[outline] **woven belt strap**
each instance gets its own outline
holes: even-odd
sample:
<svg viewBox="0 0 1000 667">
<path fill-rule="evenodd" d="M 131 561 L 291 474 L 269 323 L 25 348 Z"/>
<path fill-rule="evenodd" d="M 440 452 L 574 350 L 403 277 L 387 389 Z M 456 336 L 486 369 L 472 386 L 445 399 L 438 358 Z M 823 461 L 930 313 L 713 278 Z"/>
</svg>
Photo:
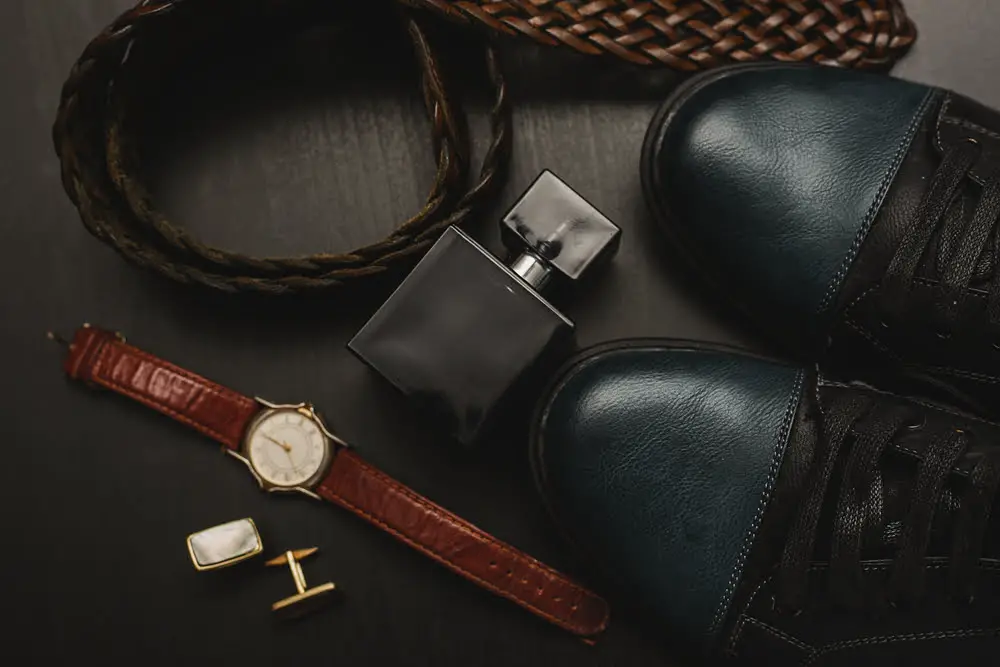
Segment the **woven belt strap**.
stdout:
<svg viewBox="0 0 1000 667">
<path fill-rule="evenodd" d="M 788 62 L 807 62 L 867 69 L 888 69 L 907 52 L 916 38 L 916 29 L 898 0 L 399 0 L 405 4 L 429 9 L 458 22 L 483 25 L 504 34 L 525 36 L 548 46 L 565 46 L 588 55 L 609 54 L 635 64 L 664 66 L 681 71 L 696 71 L 728 64 L 770 59 Z"/>
<path fill-rule="evenodd" d="M 231 292 L 278 294 L 320 290 L 372 278 L 413 264 L 448 226 L 461 224 L 485 211 L 505 180 L 511 147 L 511 122 L 505 82 L 492 47 L 484 46 L 486 69 L 494 94 L 490 115 L 492 139 L 475 183 L 469 188 L 469 150 L 462 110 L 446 89 L 438 58 L 423 26 L 430 12 L 399 11 L 420 67 L 424 102 L 431 122 L 438 168 L 425 206 L 383 241 L 347 253 L 285 258 L 259 258 L 206 246 L 155 208 L 146 186 L 138 180 L 140 159 L 129 117 L 136 81 L 144 78 L 134 51 L 158 42 L 165 51 L 179 40 L 209 30 L 228 5 L 257 13 L 295 6 L 297 12 L 331 6 L 318 0 L 211 0 L 146 0 L 117 18 L 86 47 L 65 84 L 52 137 L 62 165 L 62 180 L 87 229 L 130 261 L 179 282 Z M 611 54 L 632 63 L 663 66 L 686 71 L 767 58 L 866 68 L 889 68 L 915 40 L 915 29 L 896 0 L 692 0 L 680 3 L 667 0 L 397 0 L 400 5 L 429 10 L 454 21 L 488 27 L 495 32 L 527 36 L 543 44 L 564 46 L 589 54 Z"/>
</svg>

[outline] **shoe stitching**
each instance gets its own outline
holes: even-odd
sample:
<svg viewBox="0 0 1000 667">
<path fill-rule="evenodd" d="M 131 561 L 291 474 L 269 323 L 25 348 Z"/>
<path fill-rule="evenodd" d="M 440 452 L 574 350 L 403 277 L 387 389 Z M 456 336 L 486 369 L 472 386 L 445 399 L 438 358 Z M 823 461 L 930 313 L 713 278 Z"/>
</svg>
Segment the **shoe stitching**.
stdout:
<svg viewBox="0 0 1000 667">
<path fill-rule="evenodd" d="M 902 360 L 892 352 L 865 329 L 860 325 L 856 323 L 853 317 L 853 312 L 862 301 L 882 286 L 880 281 L 864 291 L 849 304 L 845 309 L 845 313 L 846 323 L 877 345 L 880 349 L 891 356 L 896 360 Z M 920 278 L 915 278 L 918 282 L 924 280 Z"/>
<path fill-rule="evenodd" d="M 791 635 L 787 634 L 776 628 L 754 617 L 748 617 L 748 622 L 784 642 L 808 653 L 807 658 L 812 656 L 816 652 L 815 648 Z"/>
<path fill-rule="evenodd" d="M 742 636 L 746 621 L 752 618 L 748 612 L 760 591 L 771 582 L 773 575 L 766 575 L 750 595 L 744 605 L 732 634 L 729 644 L 726 650 L 730 653 L 733 653 Z M 822 406 L 819 401 L 818 382 L 814 386 L 816 405 L 822 416 L 824 414 Z M 821 566 L 811 565 L 809 569 L 818 568 Z"/>
<path fill-rule="evenodd" d="M 947 117 L 941 119 L 941 123 L 955 125 L 993 139 L 1000 140 L 1000 134 L 967 120 L 955 117 Z"/>
<path fill-rule="evenodd" d="M 940 91 L 931 88 L 926 95 L 912 118 L 889 167 L 883 177 L 880 187 L 850 248 L 839 269 L 829 284 L 826 293 L 817 310 L 818 314 L 827 311 L 844 280 L 872 226 L 905 157 L 916 136 L 920 126 L 932 101 L 938 98 Z"/>
<path fill-rule="evenodd" d="M 762 580 L 751 594 L 744 606 L 731 638 L 728 646 L 726 650 L 731 653 L 735 651 L 735 648 L 742 636 L 742 633 L 746 622 L 751 619 L 748 612 L 759 592 L 771 581 L 772 577 L 769 575 Z"/>
<path fill-rule="evenodd" d="M 786 449 L 795 413 L 800 400 L 806 371 L 800 370 L 796 375 L 796 379 L 788 401 L 774 450 L 766 484 L 760 498 L 750 530 L 746 534 L 738 559 L 730 575 L 729 582 L 717 609 L 712 623 L 708 631 L 710 635 L 717 631 L 731 602 L 751 549 L 760 527 L 766 509 L 770 501 Z"/>
<path fill-rule="evenodd" d="M 735 656 L 737 646 L 742 638 L 746 623 L 750 622 L 763 623 L 758 619 L 750 615 L 749 610 L 761 591 L 773 581 L 773 575 L 767 575 L 758 585 L 745 603 L 732 637 L 724 652 Z M 862 564 L 863 572 L 887 571 L 892 565 L 888 560 L 884 562 L 867 562 Z M 1000 560 L 982 559 L 978 566 L 980 570 L 996 573 L 1000 572 Z M 927 570 L 942 570 L 950 567 L 950 560 L 946 559 L 936 562 L 929 562 L 925 564 Z M 810 573 L 821 572 L 829 569 L 829 563 L 813 563 L 809 569 Z M 837 646 L 848 642 L 838 642 L 821 648 L 818 653 L 830 652 L 832 646 Z M 817 650 L 803 641 L 788 635 L 792 639 L 804 646 L 809 647 L 813 652 Z"/>
<path fill-rule="evenodd" d="M 919 398 L 905 397 L 867 385 L 864 385 L 865 390 L 885 396 L 899 399 L 904 398 L 909 401 L 931 410 L 938 411 L 962 420 L 977 423 L 986 426 L 990 426 L 997 427 L 997 423 L 980 417 L 967 414 L 956 411 L 948 407 L 931 403 Z M 857 385 L 847 383 L 822 380 L 822 385 L 829 388 L 858 389 Z"/>
<path fill-rule="evenodd" d="M 922 370 L 947 374 L 957 377 L 975 380 L 992 384 L 1000 384 L 1000 377 L 993 375 L 978 373 L 949 366 L 937 366 L 921 364 L 908 364 L 897 354 L 888 348 L 888 346 L 875 337 L 870 331 L 856 321 L 853 316 L 853 311 L 859 303 L 879 288 L 881 284 L 876 284 L 865 291 L 854 300 L 845 310 L 845 323 L 891 359 L 898 363 Z M 987 299 L 987 295 L 971 289 L 966 295 L 982 300 Z M 938 284 L 925 278 L 916 278 L 915 282 L 931 287 Z"/>
<path fill-rule="evenodd" d="M 945 124 L 958 126 L 991 139 L 1000 139 L 1000 134 L 993 132 L 986 128 L 967 120 L 953 116 L 949 116 L 948 112 L 952 104 L 954 98 L 950 93 L 938 116 L 936 136 L 935 140 L 938 151 L 943 153 L 945 150 L 942 129 Z M 969 175 L 972 180 L 982 186 L 985 186 L 985 180 L 974 171 Z"/>
<path fill-rule="evenodd" d="M 832 644 L 822 647 L 803 662 L 801 667 L 808 667 L 816 662 L 818 658 L 836 652 L 864 646 L 921 641 L 931 641 L 951 639 L 965 639 L 977 637 L 1000 636 L 1000 627 L 991 628 L 967 629 L 924 633 L 904 634 L 851 640 Z"/>
<path fill-rule="evenodd" d="M 1000 378 L 990 375 L 982 374 L 971 371 L 967 371 L 951 367 L 919 366 L 919 368 L 949 375 L 956 377 L 974 380 L 984 382 L 988 384 L 1000 384 Z"/>
<path fill-rule="evenodd" d="M 943 151 L 944 144 L 943 140 L 942 127 L 943 122 L 954 100 L 953 94 L 948 93 L 944 102 L 939 112 L 936 126 L 935 143 L 939 151 Z"/>
<path fill-rule="evenodd" d="M 824 423 L 825 423 L 827 415 L 822 403 L 820 393 L 820 383 L 823 382 L 818 371 L 817 372 L 817 380 L 814 384 L 814 398 L 816 407 Z"/>
<path fill-rule="evenodd" d="M 909 401 L 930 410 L 938 411 L 964 421 L 973 422 L 986 426 L 997 427 L 996 423 L 976 417 L 953 411 L 949 408 L 933 404 L 918 398 L 905 397 Z M 894 442 L 893 448 L 897 450 L 911 455 L 917 458 L 922 458 L 923 454 L 914 448 Z M 857 389 L 856 385 L 838 382 L 822 381 L 822 386 L 830 388 Z M 898 395 L 866 385 L 865 390 L 885 396 L 895 398 L 902 398 Z M 959 473 L 965 475 L 968 473 Z"/>
</svg>

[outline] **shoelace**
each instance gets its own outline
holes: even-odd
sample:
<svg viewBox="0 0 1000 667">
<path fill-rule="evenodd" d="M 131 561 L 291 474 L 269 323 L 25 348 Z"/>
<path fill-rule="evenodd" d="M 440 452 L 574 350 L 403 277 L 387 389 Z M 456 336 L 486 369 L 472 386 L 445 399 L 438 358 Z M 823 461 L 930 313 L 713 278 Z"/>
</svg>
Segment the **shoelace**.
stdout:
<svg viewBox="0 0 1000 667">
<path fill-rule="evenodd" d="M 1000 168 L 994 170 L 987 180 L 973 217 L 966 227 L 961 215 L 947 215 L 981 153 L 980 147 L 974 139 L 969 139 L 947 150 L 925 193 L 911 226 L 906 232 L 886 272 L 882 288 L 882 304 L 885 311 L 895 317 L 903 316 L 920 265 L 937 230 L 942 226 L 936 260 L 941 282 L 940 297 L 937 308 L 940 325 L 948 330 L 960 313 L 981 257 L 992 236 L 995 249 L 1000 249 Z M 997 261 L 994 257 L 991 283 L 988 290 L 988 313 L 991 324 L 1000 326 L 1000 272 L 995 268 Z"/>
<path fill-rule="evenodd" d="M 926 563 L 934 523 L 948 479 L 957 463 L 966 455 L 978 457 L 958 498 L 958 507 L 949 526 L 952 540 L 949 570 L 952 592 L 959 600 L 970 601 L 974 596 L 978 566 L 983 553 L 987 527 L 1000 480 L 1000 450 L 993 448 L 967 454 L 972 434 L 955 427 L 928 426 L 917 409 L 880 404 L 876 398 L 858 395 L 830 402 L 810 464 L 794 473 L 799 478 L 790 481 L 806 494 L 792 522 L 778 568 L 778 603 L 783 610 L 796 613 L 804 607 L 810 563 L 814 554 L 824 507 L 837 491 L 834 482 L 836 470 L 842 469 L 834 516 L 829 565 L 829 583 L 833 598 L 846 606 L 857 607 L 867 601 L 914 602 L 924 594 Z M 882 469 L 887 450 L 901 433 L 914 428 L 924 429 L 927 447 L 915 475 L 889 575 L 887 591 L 865 591 L 863 553 L 872 546 L 872 525 L 884 533 Z"/>
</svg>

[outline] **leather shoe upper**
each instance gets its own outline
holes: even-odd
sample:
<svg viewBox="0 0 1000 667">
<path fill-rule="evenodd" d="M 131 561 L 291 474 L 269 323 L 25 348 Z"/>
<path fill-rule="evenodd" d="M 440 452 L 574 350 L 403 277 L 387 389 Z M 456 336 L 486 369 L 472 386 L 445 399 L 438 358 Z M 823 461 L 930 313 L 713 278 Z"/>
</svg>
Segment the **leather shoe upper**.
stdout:
<svg viewBox="0 0 1000 667">
<path fill-rule="evenodd" d="M 876 215 L 931 95 L 927 88 L 897 80 L 840 70 L 790 66 L 750 66 L 715 72 L 694 81 L 677 92 L 651 127 L 646 150 L 647 194 L 681 246 L 730 290 L 768 300 L 785 315 L 783 324 L 813 327 L 816 314 L 826 306 L 839 275 Z"/>
<path fill-rule="evenodd" d="M 609 570 L 623 572 L 618 582 L 651 602 L 678 633 L 707 637 L 717 632 L 728 607 L 780 462 L 801 388 L 801 374 L 793 368 L 690 349 L 670 354 L 638 348 L 612 351 L 590 358 L 563 379 L 541 417 L 541 428 L 536 442 L 545 486 L 556 491 L 559 503 L 567 501 L 569 512 L 558 514 L 570 524 L 571 532 L 594 538 L 587 546 Z M 694 414 L 706 417 L 693 420 L 684 416 Z"/>
<path fill-rule="evenodd" d="M 915 387 L 993 418 L 1000 418 L 1000 211 L 1000 113 L 957 94 L 876 75 L 819 67 L 757 65 L 713 72 L 693 79 L 666 103 L 649 130 L 643 161 L 645 193 L 665 232 L 692 258 L 697 270 L 774 337 L 794 350 L 827 351 L 827 368 L 841 370 L 845 377 L 864 377 L 884 386 Z"/>
<path fill-rule="evenodd" d="M 537 414 L 532 439 L 536 477 L 551 512 L 577 545 L 629 599 L 639 602 L 665 634 L 692 648 L 754 664 L 872 667 L 887 665 L 988 664 L 1000 649 L 1000 446 L 1000 427 L 953 411 L 858 385 L 844 385 L 809 371 L 724 349 L 673 341 L 639 341 L 586 351 L 561 372 Z"/>
</svg>

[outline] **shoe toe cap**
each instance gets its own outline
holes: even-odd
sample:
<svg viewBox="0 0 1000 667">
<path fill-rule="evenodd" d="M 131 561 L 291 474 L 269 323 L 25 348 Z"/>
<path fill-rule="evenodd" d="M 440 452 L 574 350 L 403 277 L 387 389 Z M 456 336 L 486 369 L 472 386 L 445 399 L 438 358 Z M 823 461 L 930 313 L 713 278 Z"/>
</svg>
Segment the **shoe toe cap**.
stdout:
<svg viewBox="0 0 1000 667">
<path fill-rule="evenodd" d="M 688 83 L 665 104 L 649 129 L 643 160 L 645 193 L 664 229 L 715 283 L 730 291 L 765 300 L 799 324 L 809 325 L 835 295 L 841 278 L 877 212 L 932 93 L 930 88 L 890 78 L 831 68 L 782 65 L 762 65 L 712 72 Z"/>
<path fill-rule="evenodd" d="M 533 437 L 540 488 L 555 517 L 577 545 L 615 585 L 644 604 L 677 635 L 710 644 L 726 613 L 776 477 L 802 391 L 804 372 L 790 367 L 720 351 L 666 347 L 654 344 L 602 351 L 579 362 L 564 374 L 540 412 Z"/>
</svg>

